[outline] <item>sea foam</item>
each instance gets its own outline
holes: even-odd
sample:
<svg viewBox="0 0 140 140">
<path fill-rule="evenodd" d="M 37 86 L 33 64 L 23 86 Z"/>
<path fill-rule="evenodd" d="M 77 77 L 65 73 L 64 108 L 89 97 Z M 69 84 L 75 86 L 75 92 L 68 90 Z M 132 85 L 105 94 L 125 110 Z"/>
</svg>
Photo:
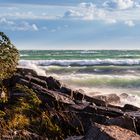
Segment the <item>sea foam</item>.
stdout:
<svg viewBox="0 0 140 140">
<path fill-rule="evenodd" d="M 46 76 L 46 72 L 42 69 L 38 67 L 35 63 L 33 63 L 30 61 L 22 61 L 20 62 L 19 63 L 19 67 L 22 67 L 31 69 L 35 70 L 37 74 L 42 76 Z"/>
<path fill-rule="evenodd" d="M 93 60 L 20 60 L 19 65 L 23 65 L 24 63 L 24 66 L 27 62 L 27 65 L 29 61 L 31 65 L 32 64 L 35 64 L 39 66 L 47 66 L 51 65 L 66 66 L 87 66 L 102 65 L 118 65 L 123 66 L 123 65 L 127 66 L 136 65 L 140 65 L 140 59 L 102 59 L 104 60 L 100 59 L 97 59 Z"/>
</svg>

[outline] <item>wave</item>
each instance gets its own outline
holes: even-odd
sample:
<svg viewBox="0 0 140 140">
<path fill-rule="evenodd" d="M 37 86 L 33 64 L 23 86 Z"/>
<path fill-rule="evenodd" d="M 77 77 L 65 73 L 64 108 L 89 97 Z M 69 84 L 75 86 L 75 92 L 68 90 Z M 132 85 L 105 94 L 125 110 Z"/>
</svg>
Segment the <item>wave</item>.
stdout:
<svg viewBox="0 0 140 140">
<path fill-rule="evenodd" d="M 54 66 L 50 65 L 52 66 L 38 66 L 40 67 L 46 71 L 47 73 L 54 74 L 62 75 L 65 74 L 73 74 L 71 73 L 78 74 L 99 74 L 103 75 L 105 74 L 114 75 L 118 74 L 119 75 L 129 75 L 140 76 L 140 66 L 73 66 L 75 67 L 69 66 Z"/>
<path fill-rule="evenodd" d="M 61 66 L 89 66 L 104 65 L 108 65 L 106 66 L 111 65 L 125 66 L 140 65 L 140 59 L 97 59 L 93 60 L 21 60 L 19 61 L 19 65 L 22 65 L 20 66 L 25 65 L 23 66 L 28 65 L 28 62 L 32 63 L 30 64 L 35 64 L 39 66 L 48 66 L 52 65 Z"/>
<path fill-rule="evenodd" d="M 20 60 L 19 62 L 19 66 L 25 68 L 25 67 L 33 69 L 40 75 L 48 76 L 52 76 L 57 79 L 61 81 L 61 83 L 63 83 L 74 89 L 81 89 L 85 91 L 85 94 L 92 95 L 96 94 L 97 93 L 101 93 L 102 95 L 112 93 L 116 93 L 117 95 L 123 93 L 127 93 L 129 97 L 125 98 L 121 97 L 121 103 L 118 105 L 123 105 L 127 103 L 130 104 L 137 105 L 135 106 L 140 106 L 140 80 L 139 76 L 136 75 L 136 70 L 140 70 L 140 66 L 132 67 L 130 66 L 135 64 L 135 65 L 140 63 L 140 60 L 127 61 L 127 66 L 122 68 L 122 66 L 96 66 L 89 67 L 89 65 L 85 66 L 85 63 L 88 64 L 90 60 L 85 60 L 84 62 L 84 64 L 82 60 L 43 60 L 39 61 L 39 60 L 35 61 L 25 60 Z M 93 67 L 95 71 L 108 70 L 110 71 L 118 69 L 118 71 L 114 74 L 102 72 L 104 73 L 100 74 L 87 73 L 93 71 Z M 115 64 L 121 61 L 119 60 L 111 60 L 107 59 L 106 61 L 111 62 Z M 117 72 L 123 69 L 123 71 L 130 71 L 129 74 L 125 72 L 125 74 L 122 74 L 122 70 L 120 73 Z M 104 61 L 102 60 L 94 60 L 90 61 L 91 65 L 91 62 L 95 64 L 95 61 L 102 62 Z M 75 67 L 71 67 L 70 65 L 75 63 L 79 66 Z M 126 65 L 126 60 L 123 60 L 121 64 Z M 53 66 L 57 63 L 56 62 L 60 65 L 61 63 L 61 66 Z M 63 67 L 66 66 L 68 67 Z"/>
<path fill-rule="evenodd" d="M 121 104 L 117 104 L 123 106 L 126 104 L 131 104 L 135 106 L 140 107 L 140 96 L 136 95 L 129 94 L 127 97 L 124 97 L 120 95 L 121 102 L 119 103 Z"/>
<path fill-rule="evenodd" d="M 42 76 L 46 76 L 46 74 L 45 70 L 44 70 L 40 68 L 35 64 L 29 61 L 27 61 L 22 63 L 18 62 L 20 63 L 18 67 L 22 67 L 30 69 L 34 69 L 32 70 L 36 71 L 37 74 Z"/>
<path fill-rule="evenodd" d="M 107 87 L 113 88 L 111 87 L 120 88 L 139 88 L 140 86 L 140 78 L 139 78 L 136 76 L 132 76 L 128 75 L 124 76 L 117 75 L 113 76 L 109 75 L 100 75 L 84 74 L 76 74 L 64 75 L 66 74 L 61 75 L 51 74 L 53 76 L 61 81 L 62 81 L 67 84 L 70 85 L 80 87 L 87 87 L 91 88 L 96 87 L 100 88 Z"/>
<path fill-rule="evenodd" d="M 28 54 L 20 54 L 20 57 L 31 56 Z"/>
<path fill-rule="evenodd" d="M 91 50 L 93 51 L 89 50 L 83 50 L 79 52 L 82 54 L 96 54 L 100 52 L 95 51 Z"/>
</svg>

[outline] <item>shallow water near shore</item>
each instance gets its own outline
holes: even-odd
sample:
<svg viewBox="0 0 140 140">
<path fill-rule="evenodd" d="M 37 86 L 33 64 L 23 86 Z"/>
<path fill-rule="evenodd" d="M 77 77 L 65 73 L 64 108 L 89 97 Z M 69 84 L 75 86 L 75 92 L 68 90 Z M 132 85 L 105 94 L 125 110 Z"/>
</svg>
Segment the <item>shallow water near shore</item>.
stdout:
<svg viewBox="0 0 140 140">
<path fill-rule="evenodd" d="M 96 51 L 90 50 L 63 50 L 47 51 L 49 50 L 43 51 L 35 51 L 32 50 L 28 51 L 21 51 L 21 59 L 18 64 L 25 67 L 32 68 L 37 71 L 40 75 L 52 76 L 59 80 L 66 85 L 74 89 L 82 89 L 84 93 L 91 96 L 99 94 L 109 94 L 114 93 L 120 96 L 121 93 L 126 93 L 129 95 L 126 99 L 122 99 L 120 105 L 127 103 L 133 104 L 140 107 L 140 51 L 136 50 L 129 51 L 125 50 L 126 51 L 114 50 L 94 50 Z"/>
</svg>

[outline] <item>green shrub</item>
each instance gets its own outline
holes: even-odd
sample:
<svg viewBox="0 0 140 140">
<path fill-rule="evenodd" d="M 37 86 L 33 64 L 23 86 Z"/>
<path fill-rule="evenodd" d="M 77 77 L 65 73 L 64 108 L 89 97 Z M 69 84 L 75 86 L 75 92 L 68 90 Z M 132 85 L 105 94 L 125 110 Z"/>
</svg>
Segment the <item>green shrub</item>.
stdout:
<svg viewBox="0 0 140 140">
<path fill-rule="evenodd" d="M 19 53 L 17 49 L 15 47 L 11 42 L 9 38 L 2 32 L 0 32 L 0 82 L 4 79 L 10 78 L 13 74 L 15 72 L 16 68 L 19 58 Z"/>
</svg>

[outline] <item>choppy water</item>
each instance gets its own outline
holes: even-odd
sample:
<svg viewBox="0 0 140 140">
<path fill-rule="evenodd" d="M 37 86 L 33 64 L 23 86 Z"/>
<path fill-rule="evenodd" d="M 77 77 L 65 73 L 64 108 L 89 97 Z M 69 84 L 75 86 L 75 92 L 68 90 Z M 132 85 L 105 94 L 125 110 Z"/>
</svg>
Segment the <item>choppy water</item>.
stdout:
<svg viewBox="0 0 140 140">
<path fill-rule="evenodd" d="M 29 51 L 21 51 L 21 59 L 19 63 L 20 66 L 29 67 L 34 69 L 41 74 L 46 75 L 44 74 L 53 76 L 72 88 L 80 89 L 84 89 L 86 94 L 90 94 L 91 95 L 99 93 L 103 94 L 112 93 L 120 94 L 125 92 L 129 94 L 131 98 L 126 102 L 130 103 L 134 103 L 138 106 L 140 106 L 140 50 L 127 50 L 123 51 L 117 50 L 64 50 L 41 50 L 43 51 L 35 50 L 31 50 Z"/>
</svg>

